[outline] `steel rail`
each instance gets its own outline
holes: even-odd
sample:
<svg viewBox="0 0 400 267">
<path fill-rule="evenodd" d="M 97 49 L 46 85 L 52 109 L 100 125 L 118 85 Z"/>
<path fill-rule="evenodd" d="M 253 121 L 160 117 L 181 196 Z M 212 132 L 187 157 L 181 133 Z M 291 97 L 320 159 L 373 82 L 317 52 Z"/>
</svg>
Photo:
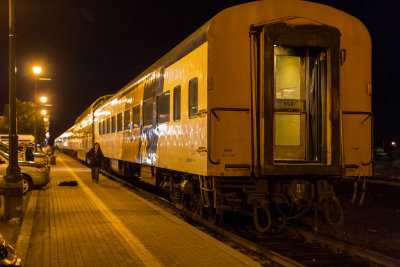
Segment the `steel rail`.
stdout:
<svg viewBox="0 0 400 267">
<path fill-rule="evenodd" d="M 299 234 L 307 240 L 327 245 L 332 248 L 343 251 L 351 255 L 355 255 L 359 257 L 367 259 L 371 262 L 377 264 L 385 266 L 400 266 L 400 260 L 384 255 L 380 253 L 363 248 L 358 247 L 354 245 L 349 244 L 342 241 L 324 236 L 319 235 L 307 230 L 292 226 L 286 226 L 291 231 Z"/>
</svg>

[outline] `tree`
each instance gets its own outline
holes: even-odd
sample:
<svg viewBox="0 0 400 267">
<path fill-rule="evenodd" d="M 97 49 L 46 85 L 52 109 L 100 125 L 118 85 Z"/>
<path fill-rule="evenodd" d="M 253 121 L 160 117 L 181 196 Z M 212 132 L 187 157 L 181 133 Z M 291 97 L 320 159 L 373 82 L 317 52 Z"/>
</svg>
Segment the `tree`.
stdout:
<svg viewBox="0 0 400 267">
<path fill-rule="evenodd" d="M 34 124 L 35 104 L 30 101 L 25 102 L 17 99 L 17 134 L 23 134 L 34 135 Z M 43 143 L 45 136 L 45 131 L 43 117 L 42 115 L 38 114 L 37 121 L 37 130 L 38 138 L 37 143 L 39 144 Z M 0 128 L 1 133 L 8 133 L 9 127 L 9 104 L 5 105 L 3 115 L 4 113 L 5 119 L 4 128 Z"/>
</svg>

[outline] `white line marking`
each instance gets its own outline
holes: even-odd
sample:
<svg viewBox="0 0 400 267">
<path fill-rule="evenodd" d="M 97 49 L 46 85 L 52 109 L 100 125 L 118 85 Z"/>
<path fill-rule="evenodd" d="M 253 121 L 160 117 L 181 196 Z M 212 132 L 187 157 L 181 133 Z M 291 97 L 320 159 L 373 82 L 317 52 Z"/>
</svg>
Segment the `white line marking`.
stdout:
<svg viewBox="0 0 400 267">
<path fill-rule="evenodd" d="M 144 246 L 125 226 L 117 216 L 111 211 L 81 179 L 74 173 L 69 166 L 67 166 L 63 159 L 60 158 L 60 161 L 71 174 L 80 184 L 82 188 L 85 192 L 106 218 L 115 228 L 119 232 L 121 236 L 143 262 L 147 266 L 163 266 Z"/>
</svg>

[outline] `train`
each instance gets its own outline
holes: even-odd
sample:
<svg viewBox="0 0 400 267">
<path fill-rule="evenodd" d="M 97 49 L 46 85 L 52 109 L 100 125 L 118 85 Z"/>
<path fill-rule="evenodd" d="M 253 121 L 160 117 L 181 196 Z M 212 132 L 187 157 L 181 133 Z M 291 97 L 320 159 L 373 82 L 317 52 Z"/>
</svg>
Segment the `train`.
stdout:
<svg viewBox="0 0 400 267">
<path fill-rule="evenodd" d="M 55 144 L 62 150 L 87 162 L 86 154 L 94 142 L 98 142 L 106 159 L 106 169 L 127 177 L 135 177 L 167 193 L 176 206 L 208 218 L 209 222 L 218 222 L 227 210 L 251 214 L 255 228 L 262 233 L 269 230 L 274 219 L 284 222 L 301 216 L 316 207 L 331 225 L 339 225 L 343 220 L 343 211 L 332 184 L 332 179 L 354 177 L 367 177 L 372 175 L 372 158 L 373 114 L 371 110 L 372 85 L 371 80 L 371 40 L 368 30 L 357 18 L 331 7 L 311 2 L 292 0 L 270 0 L 246 3 L 225 9 L 216 15 L 152 65 L 114 94 L 100 97 L 78 118 L 73 126 L 55 140 Z"/>
</svg>

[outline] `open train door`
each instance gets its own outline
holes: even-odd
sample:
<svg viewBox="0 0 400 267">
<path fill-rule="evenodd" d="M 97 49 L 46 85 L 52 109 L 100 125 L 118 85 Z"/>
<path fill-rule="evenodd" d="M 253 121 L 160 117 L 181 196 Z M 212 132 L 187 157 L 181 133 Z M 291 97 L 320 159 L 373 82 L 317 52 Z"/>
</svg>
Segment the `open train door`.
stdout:
<svg viewBox="0 0 400 267">
<path fill-rule="evenodd" d="M 339 175 L 341 170 L 340 123 L 339 61 L 340 34 L 337 29 L 324 25 L 318 25 L 305 19 L 293 19 L 277 23 L 259 26 L 257 33 L 259 37 L 255 50 L 256 66 L 256 88 L 254 98 L 255 110 L 259 110 L 258 118 L 254 118 L 258 123 L 258 128 L 255 132 L 258 145 L 256 144 L 257 153 L 256 157 L 262 175 Z"/>
</svg>

